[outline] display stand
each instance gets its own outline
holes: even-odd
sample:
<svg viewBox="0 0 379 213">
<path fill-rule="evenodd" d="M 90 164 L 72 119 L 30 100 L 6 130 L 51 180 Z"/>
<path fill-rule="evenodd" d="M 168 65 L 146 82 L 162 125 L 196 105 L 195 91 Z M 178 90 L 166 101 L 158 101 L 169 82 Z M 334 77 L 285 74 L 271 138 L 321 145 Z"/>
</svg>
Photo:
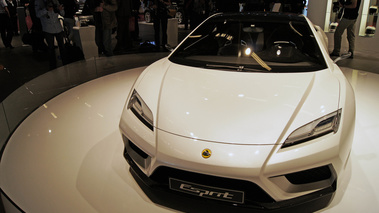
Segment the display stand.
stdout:
<svg viewBox="0 0 379 213">
<path fill-rule="evenodd" d="M 73 30 L 74 36 L 73 40 L 78 47 L 80 47 L 83 52 L 85 59 L 86 59 L 98 56 L 98 52 L 97 47 L 95 41 L 95 26 L 91 25 L 83 27 L 73 27 Z"/>
<path fill-rule="evenodd" d="M 23 7 L 17 7 L 17 11 L 19 24 L 20 35 L 21 37 L 26 33 L 28 32 L 27 24 L 26 23 L 26 19 L 25 8 Z"/>
<path fill-rule="evenodd" d="M 362 15 L 359 31 L 359 36 L 369 37 L 373 37 L 375 34 L 378 16 L 378 5 L 379 5 L 377 0 L 371 0 L 363 2 Z"/>
<path fill-rule="evenodd" d="M 338 0 L 328 0 L 327 4 L 325 22 L 324 27 L 324 31 L 327 32 L 333 32 L 335 31 L 337 26 L 338 26 L 338 19 L 339 5 Z"/>
<path fill-rule="evenodd" d="M 171 46 L 172 47 L 174 47 L 178 45 L 178 19 L 176 18 L 170 18 L 172 19 L 168 19 L 167 34 L 167 44 Z"/>
<path fill-rule="evenodd" d="M 281 3 L 275 3 L 272 9 L 272 12 L 280 12 L 281 10 Z"/>
</svg>

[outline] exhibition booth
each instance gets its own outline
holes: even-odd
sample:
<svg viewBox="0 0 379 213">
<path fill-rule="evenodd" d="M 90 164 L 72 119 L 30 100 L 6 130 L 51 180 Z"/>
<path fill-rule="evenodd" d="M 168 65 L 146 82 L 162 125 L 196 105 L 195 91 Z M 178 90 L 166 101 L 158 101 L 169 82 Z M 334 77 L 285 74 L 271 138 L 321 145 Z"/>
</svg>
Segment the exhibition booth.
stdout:
<svg viewBox="0 0 379 213">
<path fill-rule="evenodd" d="M 124 145 L 119 129 L 120 117 L 130 90 L 140 73 L 149 65 L 169 54 L 161 52 L 121 55 L 112 57 L 97 57 L 93 55 L 93 44 L 84 38 L 92 39 L 91 35 L 94 28 L 90 27 L 76 30 L 82 49 L 87 59 L 70 64 L 44 74 L 23 85 L 7 97 L 0 105 L 0 144 L 1 148 L 0 173 L 1 200 L 0 211 L 11 212 L 175 212 L 177 211 L 153 203 L 136 182 L 129 171 L 129 167 L 123 155 Z M 379 207 L 378 199 L 379 189 L 377 182 L 379 174 L 375 169 L 379 161 L 379 147 L 377 143 L 379 127 L 379 101 L 377 93 L 379 89 L 379 74 L 349 67 L 339 66 L 354 89 L 356 101 L 356 126 L 353 146 L 344 176 L 338 183 L 338 188 L 330 205 L 318 212 L 375 212 Z M 379 37 L 376 31 L 378 0 L 362 0 L 361 11 L 357 24 L 356 51 L 377 54 L 373 47 L 379 46 Z M 322 27 L 329 39 L 329 49 L 333 43 L 333 33 L 337 12 L 334 7 L 336 0 L 311 0 L 308 4 L 308 17 L 315 24 Z M 169 37 L 169 41 L 172 46 L 178 45 L 177 36 Z M 177 35 L 177 21 L 169 25 Z M 348 44 L 344 42 L 342 47 L 346 49 Z M 204 212 L 213 212 L 205 207 Z"/>
</svg>

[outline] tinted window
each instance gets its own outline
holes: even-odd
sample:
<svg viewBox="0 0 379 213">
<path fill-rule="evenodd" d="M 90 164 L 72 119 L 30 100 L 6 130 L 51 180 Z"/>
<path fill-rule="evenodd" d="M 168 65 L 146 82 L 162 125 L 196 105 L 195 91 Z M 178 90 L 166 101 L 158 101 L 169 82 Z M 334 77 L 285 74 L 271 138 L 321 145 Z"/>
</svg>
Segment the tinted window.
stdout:
<svg viewBox="0 0 379 213">
<path fill-rule="evenodd" d="M 176 63 L 193 66 L 214 68 L 213 67 L 225 68 L 240 67 L 247 71 L 257 71 L 292 72 L 314 71 L 327 68 L 318 45 L 304 17 L 289 18 L 292 16 L 278 16 L 268 17 L 261 15 L 219 15 L 210 19 L 191 34 L 171 56 L 170 60 Z"/>
</svg>

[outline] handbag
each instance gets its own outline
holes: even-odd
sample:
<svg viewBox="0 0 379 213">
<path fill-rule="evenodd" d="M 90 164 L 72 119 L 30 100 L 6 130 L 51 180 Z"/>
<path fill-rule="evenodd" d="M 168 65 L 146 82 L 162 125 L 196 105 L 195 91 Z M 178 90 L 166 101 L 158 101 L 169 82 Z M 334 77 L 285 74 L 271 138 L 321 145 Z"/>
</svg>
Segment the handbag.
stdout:
<svg viewBox="0 0 379 213">
<path fill-rule="evenodd" d="M 29 15 L 25 17 L 25 19 L 28 30 L 32 30 L 31 29 L 33 25 L 33 21 L 32 23 L 31 15 L 30 17 Z"/>
<path fill-rule="evenodd" d="M 25 32 L 22 36 L 22 41 L 23 43 L 28 45 L 32 45 L 33 41 L 33 39 L 32 35 L 30 31 Z"/>
</svg>

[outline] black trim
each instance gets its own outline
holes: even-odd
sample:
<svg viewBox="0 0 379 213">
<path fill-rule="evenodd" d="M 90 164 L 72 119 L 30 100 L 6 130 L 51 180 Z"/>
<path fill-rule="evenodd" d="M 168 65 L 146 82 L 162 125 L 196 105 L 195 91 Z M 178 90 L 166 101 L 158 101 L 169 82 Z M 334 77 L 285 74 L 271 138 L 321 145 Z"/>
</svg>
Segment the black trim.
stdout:
<svg viewBox="0 0 379 213">
<path fill-rule="evenodd" d="M 329 166 L 327 165 L 325 166 L 319 167 L 306 170 L 293 173 L 287 174 L 285 176 L 290 183 L 294 184 L 306 184 L 325 180 L 330 179 L 332 176 L 332 172 Z"/>
<path fill-rule="evenodd" d="M 225 202 L 214 200 L 206 199 L 170 190 L 168 187 L 165 188 L 145 175 L 134 162 L 127 153 L 124 153 L 125 158 L 130 165 L 130 172 L 138 184 L 151 201 L 160 205 L 168 207 L 177 210 L 187 212 L 203 212 L 207 213 L 212 212 L 268 212 L 272 213 L 281 212 L 301 213 L 308 212 L 314 212 L 319 210 L 328 206 L 334 195 L 336 188 L 336 181 L 330 186 L 326 188 L 307 195 L 292 199 L 278 202 L 264 203 L 256 203 L 255 205 L 237 204 L 232 204 Z"/>
<path fill-rule="evenodd" d="M 137 118 L 147 127 L 151 130 L 154 131 L 154 126 L 152 125 L 147 121 L 146 121 L 144 117 L 139 114 L 132 106 L 130 109 Z"/>
<path fill-rule="evenodd" d="M 127 141 L 126 141 L 129 145 L 131 149 L 132 149 L 140 156 L 144 159 L 147 159 L 149 155 L 142 150 L 134 144 L 134 143 L 127 139 Z M 127 137 L 123 135 L 124 139 L 125 138 Z"/>
<path fill-rule="evenodd" d="M 205 186 L 239 191 L 244 192 L 244 199 L 243 204 L 249 205 L 260 206 L 261 203 L 274 203 L 275 201 L 272 197 L 267 194 L 263 189 L 254 183 L 249 181 L 220 177 L 198 173 L 190 172 L 182 170 L 170 168 L 171 167 L 159 166 L 149 178 L 162 188 L 168 188 L 169 178 L 175 178 L 184 181 L 191 182 L 195 184 L 205 185 Z"/>
</svg>

